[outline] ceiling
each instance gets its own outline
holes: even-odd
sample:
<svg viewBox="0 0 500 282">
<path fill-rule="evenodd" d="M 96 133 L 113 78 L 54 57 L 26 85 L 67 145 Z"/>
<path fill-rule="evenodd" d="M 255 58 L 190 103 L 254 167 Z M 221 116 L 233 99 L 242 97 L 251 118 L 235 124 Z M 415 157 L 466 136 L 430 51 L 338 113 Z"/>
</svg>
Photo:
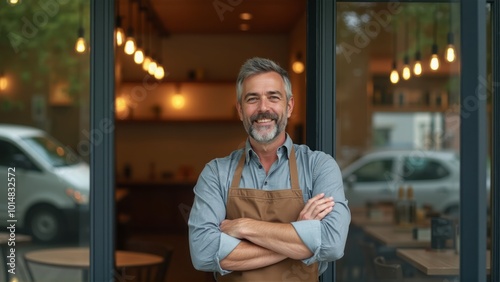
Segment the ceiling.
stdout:
<svg viewBox="0 0 500 282">
<path fill-rule="evenodd" d="M 208 34 L 233 33 L 282 33 L 290 31 L 306 10 L 306 0 L 184 0 L 119 0 L 120 10 L 124 26 L 128 26 L 128 18 L 132 18 L 137 27 L 137 11 L 139 2 L 154 13 L 155 28 L 167 34 L 191 33 Z M 253 17 L 249 20 L 240 19 L 240 13 L 251 13 Z M 248 30 L 244 31 L 240 29 L 240 24 L 248 24 Z M 133 16 L 129 16 L 131 6 Z"/>
</svg>

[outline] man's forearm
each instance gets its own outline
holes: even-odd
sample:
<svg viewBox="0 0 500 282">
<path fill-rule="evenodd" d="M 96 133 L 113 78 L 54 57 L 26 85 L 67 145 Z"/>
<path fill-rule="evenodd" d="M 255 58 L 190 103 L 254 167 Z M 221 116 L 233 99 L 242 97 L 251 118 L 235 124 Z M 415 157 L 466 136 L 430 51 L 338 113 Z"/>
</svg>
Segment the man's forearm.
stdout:
<svg viewBox="0 0 500 282">
<path fill-rule="evenodd" d="M 275 223 L 262 221 L 246 218 L 238 218 L 240 219 L 228 220 L 224 220 L 220 226 L 222 232 L 239 239 L 245 239 L 255 244 L 293 259 L 303 259 L 311 257 L 312 253 L 302 241 L 293 227 L 290 223 Z"/>
<path fill-rule="evenodd" d="M 243 240 L 238 245 L 230 254 L 220 261 L 220 267 L 226 270 L 237 271 L 243 271 L 256 269 L 271 265 L 283 260 L 288 257 L 270 250 L 247 241 Z"/>
</svg>

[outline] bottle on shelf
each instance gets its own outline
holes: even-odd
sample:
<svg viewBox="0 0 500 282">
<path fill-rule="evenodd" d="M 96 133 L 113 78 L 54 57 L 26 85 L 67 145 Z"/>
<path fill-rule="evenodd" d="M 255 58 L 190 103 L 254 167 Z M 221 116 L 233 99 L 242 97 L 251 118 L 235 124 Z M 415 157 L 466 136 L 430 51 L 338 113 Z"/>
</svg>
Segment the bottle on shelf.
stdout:
<svg viewBox="0 0 500 282">
<path fill-rule="evenodd" d="M 398 225 L 403 225 L 407 220 L 407 211 L 406 204 L 404 187 L 400 186 L 398 190 L 398 197 L 395 204 L 394 215 L 395 223 Z"/>
<path fill-rule="evenodd" d="M 413 187 L 410 185 L 407 189 L 407 196 L 408 216 L 408 223 L 413 224 L 415 224 L 417 220 L 416 221 L 417 217 L 416 202 L 414 198 L 414 194 Z"/>
</svg>

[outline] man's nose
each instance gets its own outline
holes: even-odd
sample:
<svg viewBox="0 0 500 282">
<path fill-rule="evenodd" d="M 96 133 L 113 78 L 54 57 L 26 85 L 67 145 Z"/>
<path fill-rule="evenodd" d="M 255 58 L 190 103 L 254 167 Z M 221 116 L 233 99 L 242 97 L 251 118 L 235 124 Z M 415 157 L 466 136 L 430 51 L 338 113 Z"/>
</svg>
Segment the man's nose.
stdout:
<svg viewBox="0 0 500 282">
<path fill-rule="evenodd" d="M 268 110 L 269 106 L 269 101 L 265 98 L 261 99 L 260 98 L 259 106 L 259 110 L 262 112 L 264 112 Z"/>
</svg>

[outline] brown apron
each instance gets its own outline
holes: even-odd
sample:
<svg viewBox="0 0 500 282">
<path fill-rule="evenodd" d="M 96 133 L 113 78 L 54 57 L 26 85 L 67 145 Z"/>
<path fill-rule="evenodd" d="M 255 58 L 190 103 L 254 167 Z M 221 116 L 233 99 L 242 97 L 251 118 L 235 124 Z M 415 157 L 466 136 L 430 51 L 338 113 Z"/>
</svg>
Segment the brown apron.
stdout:
<svg viewBox="0 0 500 282">
<path fill-rule="evenodd" d="M 299 186 L 297 165 L 295 155 L 295 151 L 292 145 L 289 162 L 291 181 L 291 189 L 287 189 L 271 191 L 260 190 L 251 188 L 239 188 L 241 176 L 245 161 L 245 155 L 243 154 L 239 161 L 229 190 L 227 204 L 227 219 L 248 218 L 270 222 L 275 222 L 288 223 L 297 220 L 300 212 L 305 206 L 301 190 Z M 270 281 L 307 281 L 314 282 L 318 281 L 318 263 L 308 266 L 301 261 L 288 258 L 280 262 L 258 269 L 246 271 L 235 271 L 229 274 L 222 276 L 218 275 L 218 281 L 253 281 L 257 282 Z"/>
</svg>

